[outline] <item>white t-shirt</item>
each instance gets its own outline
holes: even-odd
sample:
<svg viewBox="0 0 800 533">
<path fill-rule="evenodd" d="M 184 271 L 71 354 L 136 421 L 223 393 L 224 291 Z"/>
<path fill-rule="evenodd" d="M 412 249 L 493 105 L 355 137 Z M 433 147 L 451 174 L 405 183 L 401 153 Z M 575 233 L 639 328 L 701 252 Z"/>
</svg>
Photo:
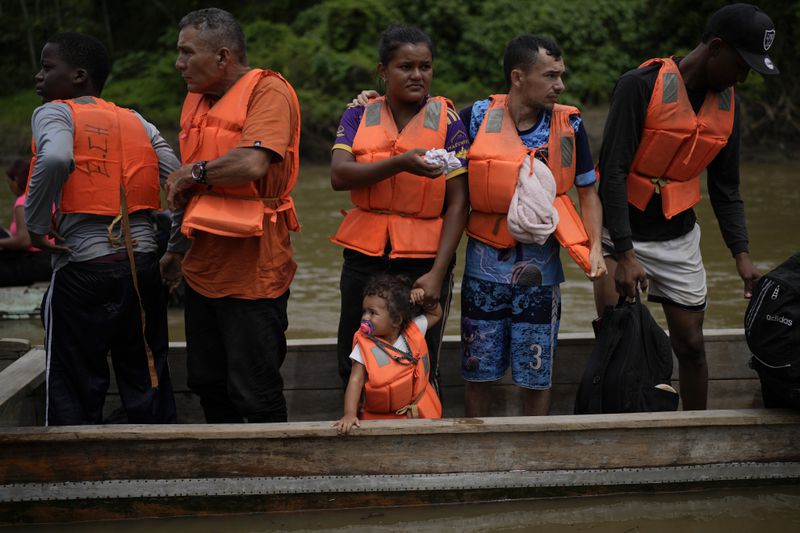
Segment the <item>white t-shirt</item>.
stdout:
<svg viewBox="0 0 800 533">
<path fill-rule="evenodd" d="M 411 321 L 416 325 L 424 336 L 427 329 L 428 323 L 426 315 L 419 315 Z M 358 344 L 356 344 L 349 357 L 354 361 L 363 364 L 365 364 Z M 392 346 L 404 352 L 408 352 L 409 348 L 406 343 L 402 335 L 400 335 Z"/>
</svg>

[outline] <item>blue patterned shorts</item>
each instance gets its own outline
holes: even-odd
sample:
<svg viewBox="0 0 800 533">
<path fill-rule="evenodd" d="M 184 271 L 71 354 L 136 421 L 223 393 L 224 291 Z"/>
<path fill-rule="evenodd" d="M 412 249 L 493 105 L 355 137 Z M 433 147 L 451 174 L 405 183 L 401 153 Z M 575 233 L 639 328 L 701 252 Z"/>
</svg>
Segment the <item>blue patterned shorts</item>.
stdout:
<svg viewBox="0 0 800 533">
<path fill-rule="evenodd" d="M 523 388 L 543 390 L 550 389 L 552 382 L 552 365 L 560 318 L 561 307 L 559 286 L 522 286 L 488 281 L 464 275 L 461 294 L 462 302 L 462 374 L 465 380 L 475 382 L 497 381 L 503 377 L 511 365 L 513 382 Z"/>
</svg>

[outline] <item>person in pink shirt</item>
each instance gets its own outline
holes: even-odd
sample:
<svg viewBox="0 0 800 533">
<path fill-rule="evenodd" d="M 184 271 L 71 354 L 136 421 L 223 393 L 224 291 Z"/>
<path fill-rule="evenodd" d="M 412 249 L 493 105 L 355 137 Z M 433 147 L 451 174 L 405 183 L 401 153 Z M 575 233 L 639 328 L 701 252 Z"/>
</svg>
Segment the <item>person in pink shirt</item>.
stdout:
<svg viewBox="0 0 800 533">
<path fill-rule="evenodd" d="M 52 272 L 50 254 L 32 246 L 24 215 L 25 192 L 28 180 L 29 166 L 29 161 L 19 159 L 14 161 L 6 171 L 9 188 L 16 197 L 10 225 L 8 230 L 0 229 L 0 287 L 27 285 L 39 281 L 49 281 Z"/>
</svg>

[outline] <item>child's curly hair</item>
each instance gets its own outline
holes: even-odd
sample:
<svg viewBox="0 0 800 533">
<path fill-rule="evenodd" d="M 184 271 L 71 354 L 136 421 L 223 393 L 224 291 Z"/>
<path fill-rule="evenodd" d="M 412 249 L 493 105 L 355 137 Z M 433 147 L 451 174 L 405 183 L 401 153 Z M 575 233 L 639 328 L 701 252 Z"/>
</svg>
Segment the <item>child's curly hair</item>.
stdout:
<svg viewBox="0 0 800 533">
<path fill-rule="evenodd" d="M 419 306 L 413 305 L 410 300 L 410 293 L 412 286 L 411 280 L 404 275 L 396 275 L 380 273 L 372 276 L 368 281 L 363 292 L 363 297 L 376 296 L 385 299 L 390 316 L 394 319 L 402 321 L 399 329 L 403 330 L 413 318 L 421 312 Z"/>
</svg>

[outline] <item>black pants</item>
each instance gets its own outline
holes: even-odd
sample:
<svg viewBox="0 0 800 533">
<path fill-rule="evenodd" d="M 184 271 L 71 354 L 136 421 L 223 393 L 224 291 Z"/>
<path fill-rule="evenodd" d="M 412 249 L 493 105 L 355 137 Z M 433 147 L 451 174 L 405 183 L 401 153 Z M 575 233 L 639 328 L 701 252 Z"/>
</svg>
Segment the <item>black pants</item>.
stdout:
<svg viewBox="0 0 800 533">
<path fill-rule="evenodd" d="M 188 376 L 188 387 L 199 396 L 207 423 L 276 422 L 287 422 L 287 411 L 280 368 L 286 356 L 286 342 L 288 290 L 278 298 L 250 300 L 234 298 L 209 298 L 197 293 L 187 284 L 185 302 Z"/>
<path fill-rule="evenodd" d="M 412 281 L 429 272 L 435 259 L 390 259 L 386 256 L 378 257 L 369 256 L 346 248 L 343 253 L 344 261 L 340 282 L 341 306 L 337 340 L 337 353 L 339 374 L 345 387 L 349 379 L 351 364 L 349 357 L 352 350 L 353 337 L 360 324 L 362 314 L 363 290 L 369 278 L 376 273 L 402 274 L 408 276 Z M 442 284 L 440 300 L 444 313 L 441 321 L 427 331 L 425 335 L 431 362 L 430 380 L 438 391 L 438 357 L 450 304 L 453 282 L 452 271 L 454 264 L 453 260 Z"/>
<path fill-rule="evenodd" d="M 146 321 L 146 335 L 153 354 L 159 381 L 157 390 L 151 387 L 141 326 L 141 315 L 127 259 L 112 263 L 81 262 L 68 264 L 56 272 L 46 297 L 44 311 L 47 351 L 47 420 L 49 425 L 102 424 L 102 411 L 110 380 L 107 357 L 110 351 L 113 367 L 123 406 L 129 423 L 174 423 L 176 419 L 175 402 L 167 363 L 168 341 L 166 302 L 155 254 L 138 255 L 136 260 L 139 285 Z"/>
</svg>

